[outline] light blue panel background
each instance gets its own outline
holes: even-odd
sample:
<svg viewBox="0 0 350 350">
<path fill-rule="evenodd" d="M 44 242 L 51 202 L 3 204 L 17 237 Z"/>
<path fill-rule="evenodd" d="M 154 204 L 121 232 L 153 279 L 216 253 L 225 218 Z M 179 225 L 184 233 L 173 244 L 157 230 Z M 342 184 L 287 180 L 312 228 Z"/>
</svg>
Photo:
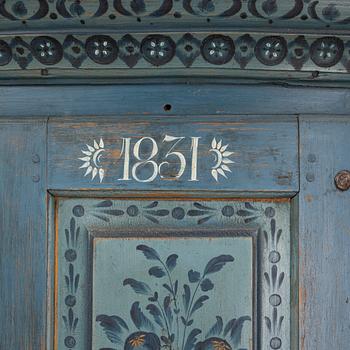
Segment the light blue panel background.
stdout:
<svg viewBox="0 0 350 350">
<path fill-rule="evenodd" d="M 154 290 L 159 292 L 159 298 L 162 302 L 167 293 L 161 285 L 167 281 L 166 277 L 158 279 L 147 274 L 150 267 L 160 265 L 155 261 L 147 260 L 141 251 L 135 249 L 138 245 L 144 244 L 157 250 L 164 262 L 170 254 L 178 254 L 177 265 L 172 273 L 173 280 L 179 279 L 178 304 L 183 310 L 182 296 L 184 283 L 190 285 L 192 294 L 197 283 L 189 283 L 187 273 L 191 268 L 202 273 L 208 261 L 214 257 L 224 254 L 230 254 L 235 258 L 234 262 L 228 262 L 220 271 L 208 276 L 215 286 L 213 290 L 205 293 L 199 290 L 196 297 L 206 294 L 210 297 L 194 315 L 194 322 L 187 333 L 193 328 L 199 328 L 203 332 L 198 336 L 199 340 L 204 340 L 205 335 L 216 321 L 216 315 L 222 316 L 224 325 L 233 318 L 248 315 L 253 319 L 253 242 L 251 237 L 199 238 L 179 238 L 143 239 L 133 238 L 95 239 L 94 244 L 93 275 L 93 349 L 104 347 L 113 347 L 113 344 L 109 342 L 101 327 L 95 321 L 97 315 L 101 314 L 121 316 L 127 322 L 131 333 L 137 330 L 130 319 L 130 310 L 132 303 L 138 300 L 146 316 L 153 320 L 145 307 L 150 303 L 145 295 L 136 294 L 129 285 L 123 287 L 123 281 L 127 278 L 131 278 L 145 282 Z M 253 322 L 245 322 L 243 329 L 241 348 L 248 348 L 252 338 Z M 180 321 L 180 330 L 184 327 Z"/>
</svg>

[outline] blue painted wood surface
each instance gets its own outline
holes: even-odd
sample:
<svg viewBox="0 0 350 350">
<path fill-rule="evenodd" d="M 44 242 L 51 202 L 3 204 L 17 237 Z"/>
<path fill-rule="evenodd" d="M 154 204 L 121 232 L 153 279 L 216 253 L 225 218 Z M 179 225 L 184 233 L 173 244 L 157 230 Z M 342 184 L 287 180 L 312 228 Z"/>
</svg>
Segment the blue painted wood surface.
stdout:
<svg viewBox="0 0 350 350">
<path fill-rule="evenodd" d="M 350 256 L 349 252 L 350 244 L 350 219 L 348 213 L 350 201 L 350 192 L 340 192 L 334 185 L 334 177 L 337 172 L 344 169 L 349 169 L 350 163 L 349 149 L 350 145 L 350 117 L 335 121 L 331 117 L 323 118 L 316 116 L 314 118 L 306 117 L 301 117 L 301 152 L 300 156 L 301 172 L 300 176 L 301 186 L 300 193 L 298 197 L 299 205 L 299 309 L 300 349 L 348 349 L 350 342 L 350 305 L 349 301 L 350 293 Z"/>
<path fill-rule="evenodd" d="M 292 290 L 294 297 L 299 288 L 299 307 L 294 306 L 294 315 L 300 331 L 300 337 L 296 326 L 292 331 L 293 350 L 299 345 L 301 350 L 347 349 L 350 339 L 346 330 L 349 324 L 349 298 L 348 225 L 346 211 L 349 201 L 349 193 L 336 190 L 333 183 L 334 175 L 340 170 L 349 168 L 348 144 L 349 118 L 343 117 L 348 113 L 349 99 L 349 89 L 290 88 L 271 86 L 222 86 L 214 85 L 186 86 L 138 86 L 4 87 L 0 87 L 1 115 L 1 172 L 0 269 L 0 307 L 6 321 L 0 324 L 0 348 L 19 349 L 47 349 L 45 342 L 47 309 L 46 302 L 47 249 L 46 234 L 46 191 L 48 187 L 45 181 L 45 122 L 39 122 L 32 116 L 71 116 L 71 119 L 93 116 L 103 117 L 130 113 L 130 118 L 139 119 L 142 112 L 155 115 L 164 115 L 163 106 L 168 103 L 172 106 L 169 117 L 177 114 L 196 115 L 266 114 L 278 121 L 279 115 L 304 112 L 310 116 L 300 118 L 300 152 L 301 182 L 300 195 L 296 198 L 293 217 L 295 238 L 299 235 L 299 247 L 293 251 L 295 265 L 299 254 L 298 276 L 293 275 Z M 40 166 L 37 162 L 37 157 L 31 158 L 33 149 L 40 159 Z M 73 189 L 81 191 L 82 187 L 77 182 Z M 218 198 L 222 194 L 212 191 L 212 196 Z M 131 103 L 124 103 L 127 95 Z M 312 116 L 313 112 L 320 115 Z"/>
<path fill-rule="evenodd" d="M 218 82 L 196 84 L 195 80 L 190 84 L 181 84 L 176 80 L 172 80 L 173 84 L 169 84 L 169 78 L 157 84 L 144 83 L 140 86 L 140 80 L 134 84 L 120 85 L 105 85 L 106 81 L 101 81 L 102 85 L 94 86 L 89 85 L 53 86 L 0 86 L 0 103 L 2 107 L 2 117 L 61 117 L 128 116 L 133 119 L 141 116 L 160 115 L 166 116 L 185 115 L 199 116 L 208 115 L 260 115 L 275 116 L 299 114 L 317 114 L 346 115 L 350 107 L 350 90 L 338 88 L 330 89 L 322 88 L 263 85 L 239 84 L 218 84 Z M 164 105 L 168 105 L 172 108 L 165 113 Z"/>
<path fill-rule="evenodd" d="M 47 273 L 46 192 L 46 120 L 35 120 L 20 122 L 0 120 L 0 266 L 0 349 L 21 349 L 25 350 L 34 349 L 46 350 Z"/>
<path fill-rule="evenodd" d="M 212 119 L 207 116 L 199 118 L 177 117 L 166 120 L 162 117 L 150 117 L 131 121 L 127 118 L 118 118 L 106 120 L 92 119 L 87 122 L 79 122 L 57 119 L 50 120 L 49 129 L 49 188 L 53 190 L 70 190 L 77 188 L 107 190 L 158 191 L 174 190 L 191 191 L 273 192 L 292 193 L 298 191 L 298 131 L 296 118 L 280 118 L 278 123 L 271 118 L 254 117 L 244 118 L 236 116 Z M 129 138 L 127 147 L 122 141 Z M 193 144 L 195 137 L 198 147 Z M 126 157 L 126 149 L 130 151 Z"/>
</svg>

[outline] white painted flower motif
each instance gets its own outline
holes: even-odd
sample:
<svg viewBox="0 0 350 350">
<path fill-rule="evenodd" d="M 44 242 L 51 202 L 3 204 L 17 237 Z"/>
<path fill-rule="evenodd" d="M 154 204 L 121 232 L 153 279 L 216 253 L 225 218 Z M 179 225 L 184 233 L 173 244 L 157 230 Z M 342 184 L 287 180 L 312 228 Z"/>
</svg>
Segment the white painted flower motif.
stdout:
<svg viewBox="0 0 350 350">
<path fill-rule="evenodd" d="M 216 158 L 216 162 L 212 169 L 211 173 L 214 179 L 218 182 L 219 180 L 219 175 L 223 176 L 223 177 L 227 178 L 226 172 L 232 172 L 228 165 L 231 164 L 236 163 L 230 159 L 228 158 L 236 152 L 227 151 L 227 149 L 229 145 L 222 145 L 222 140 L 218 141 L 214 138 L 213 138 L 210 151 L 214 153 Z"/>
<path fill-rule="evenodd" d="M 98 174 L 101 183 L 105 175 L 105 171 L 100 164 L 100 159 L 103 152 L 105 152 L 103 139 L 101 138 L 99 144 L 94 139 L 93 146 L 87 145 L 87 150 L 80 151 L 86 156 L 78 159 L 85 163 L 79 168 L 83 169 L 86 168 L 86 172 L 85 172 L 84 176 L 91 174 L 93 181 Z"/>
</svg>

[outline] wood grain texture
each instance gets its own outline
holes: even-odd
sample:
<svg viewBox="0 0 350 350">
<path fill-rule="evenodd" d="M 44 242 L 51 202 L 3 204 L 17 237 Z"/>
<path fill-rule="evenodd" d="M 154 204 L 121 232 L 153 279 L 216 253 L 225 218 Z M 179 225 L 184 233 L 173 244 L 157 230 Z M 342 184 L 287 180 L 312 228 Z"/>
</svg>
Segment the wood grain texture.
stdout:
<svg viewBox="0 0 350 350">
<path fill-rule="evenodd" d="M 297 123 L 295 118 L 275 122 L 270 118 L 240 118 L 232 116 L 213 120 L 206 118 L 192 118 L 189 122 L 187 117 L 178 117 L 167 120 L 156 117 L 131 121 L 127 118 L 118 118 L 80 122 L 56 119 L 51 119 L 49 127 L 49 189 L 69 190 L 76 189 L 150 191 L 160 190 L 165 191 L 206 191 L 291 192 L 296 192 L 299 187 L 298 183 L 297 146 L 298 132 Z M 221 164 L 226 160 L 231 172 L 226 169 L 227 174 L 222 174 L 216 179 L 211 175 L 217 161 L 211 149 L 214 141 L 223 146 L 227 145 Z M 92 164 L 95 153 L 86 156 L 87 144 L 91 145 L 95 141 L 100 142 L 101 137 L 104 142 L 104 150 L 98 166 Z M 199 137 L 198 142 L 197 180 L 192 180 L 193 173 L 191 166 L 194 158 L 191 149 L 191 137 Z M 128 180 L 125 180 L 125 153 L 122 138 L 130 138 L 130 162 Z M 145 140 L 140 146 L 140 159 L 135 156 L 135 147 L 142 137 L 153 137 L 159 150 L 151 159 L 152 145 L 150 140 Z M 92 180 L 91 172 L 84 177 L 89 162 L 95 170 L 103 169 L 105 174 L 102 180 L 98 175 Z M 175 151 L 182 153 L 186 160 L 186 166 L 182 176 L 177 177 L 181 164 Z M 176 137 L 185 137 L 177 144 L 164 141 L 167 134 Z M 157 167 L 164 161 L 170 162 L 160 167 L 156 176 Z M 139 162 L 139 160 L 152 159 L 153 164 L 149 161 Z M 155 175 L 152 179 L 153 169 Z M 167 156 L 172 151 L 173 155 Z"/>
<path fill-rule="evenodd" d="M 247 85 L 203 84 L 199 85 L 175 84 L 145 84 L 141 85 L 101 85 L 97 87 L 88 85 L 76 86 L 31 86 L 30 88 L 23 86 L 0 87 L 0 103 L 2 110 L 0 118 L 8 116 L 12 117 L 53 116 L 62 117 L 73 116 L 78 117 L 127 115 L 137 119 L 141 116 L 158 115 L 168 116 L 179 115 L 209 115 L 254 114 L 265 115 L 298 114 L 327 114 L 331 113 L 335 118 L 337 114 L 347 114 L 350 107 L 350 90 L 346 89 L 307 88 L 299 87 L 287 87 L 267 85 Z M 165 113 L 163 107 L 168 103 L 173 108 Z"/>
<path fill-rule="evenodd" d="M 331 116 L 324 120 L 315 118 L 301 117 L 300 131 L 301 147 L 301 190 L 299 198 L 299 252 L 300 256 L 299 275 L 300 285 L 299 302 L 300 350 L 309 350 L 348 349 L 350 340 L 349 330 L 350 326 L 350 280 L 349 276 L 350 256 L 349 252 L 350 242 L 350 218 L 348 214 L 350 199 L 350 191 L 342 192 L 336 189 L 334 183 L 334 177 L 339 170 L 349 169 L 350 159 L 349 155 L 350 139 L 350 118 L 334 121 Z"/>
<path fill-rule="evenodd" d="M 46 290 L 47 258 L 46 221 L 46 121 L 33 120 L 29 122 L 0 122 L 0 147 L 1 151 L 0 164 L 0 305 L 1 314 L 0 335 L 0 349 L 42 350 L 46 349 Z"/>
</svg>

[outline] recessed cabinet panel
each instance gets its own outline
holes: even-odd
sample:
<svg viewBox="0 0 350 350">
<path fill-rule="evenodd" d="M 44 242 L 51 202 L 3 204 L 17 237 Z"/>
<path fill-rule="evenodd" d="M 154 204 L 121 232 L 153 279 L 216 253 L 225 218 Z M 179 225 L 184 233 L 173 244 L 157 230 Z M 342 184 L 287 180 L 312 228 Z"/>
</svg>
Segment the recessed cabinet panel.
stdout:
<svg viewBox="0 0 350 350">
<path fill-rule="evenodd" d="M 290 341 L 290 202 L 232 201 L 193 201 L 90 199 L 59 199 L 56 203 L 56 237 L 54 247 L 55 275 L 55 308 L 54 317 L 55 349 L 140 350 L 210 350 L 271 349 L 288 348 Z"/>
<path fill-rule="evenodd" d="M 254 318 L 253 309 L 253 260 L 252 239 L 247 237 L 226 237 L 198 237 L 140 239 L 126 238 L 113 239 L 103 238 L 95 239 L 93 265 L 93 318 L 100 326 L 94 327 L 93 348 L 102 348 L 110 346 L 111 341 L 119 345 L 124 344 L 125 349 L 144 347 L 156 350 L 166 346 L 170 349 L 192 349 L 195 343 L 200 349 L 219 348 L 228 349 L 230 341 L 234 347 L 242 344 L 248 347 L 253 341 L 252 322 Z M 223 326 L 227 327 L 227 340 L 220 330 Z M 110 325 L 115 323 L 114 334 L 110 334 Z"/>
</svg>

